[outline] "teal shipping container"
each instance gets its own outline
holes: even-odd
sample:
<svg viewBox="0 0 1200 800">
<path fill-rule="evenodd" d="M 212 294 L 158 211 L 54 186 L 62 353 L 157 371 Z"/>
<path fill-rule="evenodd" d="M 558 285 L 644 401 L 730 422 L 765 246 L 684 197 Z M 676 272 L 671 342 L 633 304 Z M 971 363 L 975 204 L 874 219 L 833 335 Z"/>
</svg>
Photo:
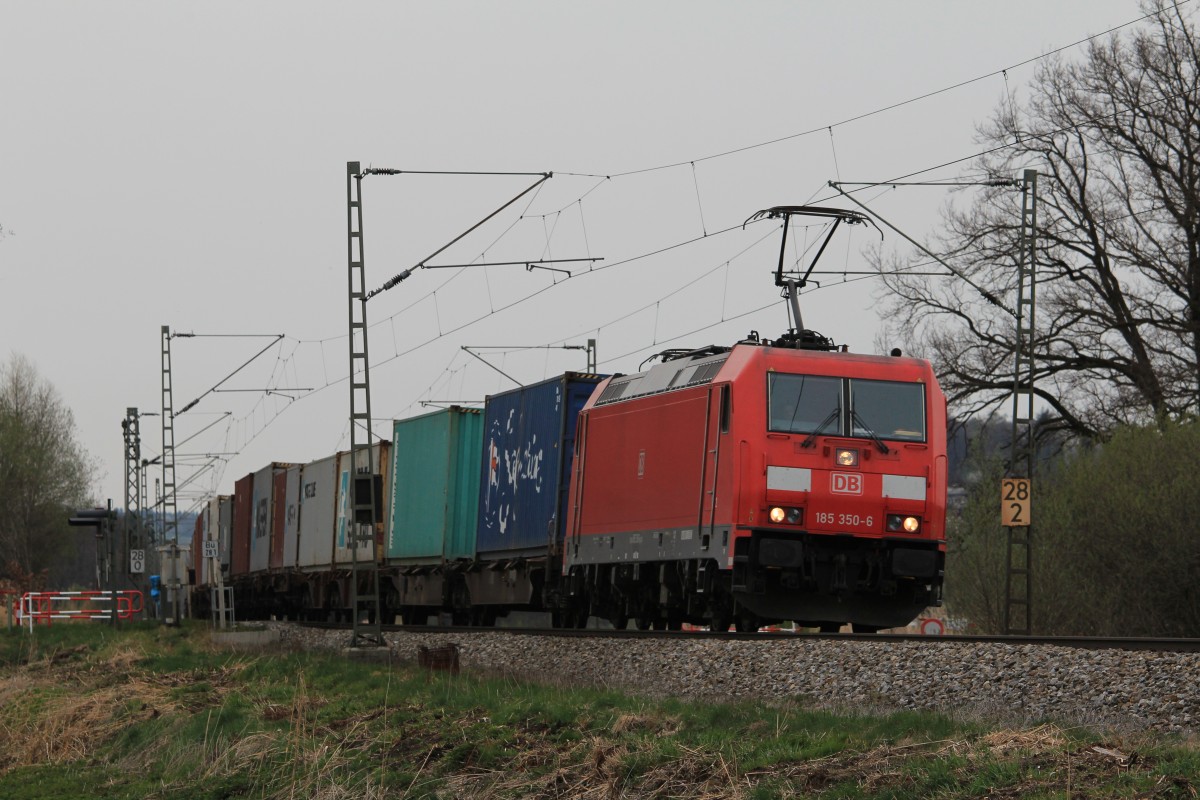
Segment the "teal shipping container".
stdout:
<svg viewBox="0 0 1200 800">
<path fill-rule="evenodd" d="M 453 406 L 433 413 L 394 422 L 392 477 L 391 519 L 388 529 L 386 557 L 390 563 L 431 564 L 473 557 L 481 470 L 483 419 L 482 410 Z"/>
</svg>

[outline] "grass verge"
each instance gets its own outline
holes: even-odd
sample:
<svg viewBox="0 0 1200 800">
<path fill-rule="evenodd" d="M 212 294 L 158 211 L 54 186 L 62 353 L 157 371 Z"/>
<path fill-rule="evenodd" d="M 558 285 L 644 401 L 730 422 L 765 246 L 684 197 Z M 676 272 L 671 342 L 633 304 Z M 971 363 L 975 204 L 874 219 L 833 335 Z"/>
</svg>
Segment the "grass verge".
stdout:
<svg viewBox="0 0 1200 800">
<path fill-rule="evenodd" d="M 807 707 L 801 699 L 772 705 L 701 703 L 640 698 L 606 690 L 569 688 L 470 674 L 427 674 L 410 665 L 383 665 L 322 653 L 231 653 L 212 646 L 206 628 L 130 625 L 119 630 L 79 624 L 0 634 L 0 798 L 270 798 L 605 798 L 638 797 L 737 798 L 1196 797 L 1200 754 L 1190 742 L 1164 737 L 1119 737 L 1046 723 L 1020 731 L 960 722 L 935 714 L 907 712 L 881 716 L 847 716 Z"/>
</svg>

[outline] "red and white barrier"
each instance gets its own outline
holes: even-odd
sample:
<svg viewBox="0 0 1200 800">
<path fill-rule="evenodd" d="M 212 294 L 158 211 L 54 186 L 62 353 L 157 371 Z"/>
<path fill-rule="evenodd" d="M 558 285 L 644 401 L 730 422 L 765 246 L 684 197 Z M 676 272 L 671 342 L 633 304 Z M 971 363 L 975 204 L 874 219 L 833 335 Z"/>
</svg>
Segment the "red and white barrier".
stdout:
<svg viewBox="0 0 1200 800">
<path fill-rule="evenodd" d="M 138 590 L 83 590 L 79 591 L 53 591 L 27 592 L 21 596 L 17 612 L 19 624 L 26 625 L 32 633 L 34 623 L 50 625 L 53 620 L 100 620 L 129 619 L 143 610 L 143 594 Z"/>
</svg>

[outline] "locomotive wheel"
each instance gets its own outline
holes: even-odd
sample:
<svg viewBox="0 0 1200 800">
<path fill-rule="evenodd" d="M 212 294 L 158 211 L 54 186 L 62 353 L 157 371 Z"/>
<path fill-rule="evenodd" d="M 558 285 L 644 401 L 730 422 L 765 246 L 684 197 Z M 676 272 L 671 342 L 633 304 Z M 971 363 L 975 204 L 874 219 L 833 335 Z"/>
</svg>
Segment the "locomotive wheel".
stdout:
<svg viewBox="0 0 1200 800">
<path fill-rule="evenodd" d="M 841 623 L 833 622 L 822 622 L 818 624 L 819 633 L 836 633 L 840 632 L 842 625 Z"/>
<path fill-rule="evenodd" d="M 609 621 L 616 630 L 625 630 L 628 626 L 630 619 L 627 613 L 618 613 L 609 617 Z"/>
<path fill-rule="evenodd" d="M 744 612 L 736 617 L 735 628 L 737 632 L 744 633 L 752 633 L 757 632 L 760 626 L 757 616 L 748 612 Z"/>
<path fill-rule="evenodd" d="M 649 630 L 652 625 L 652 620 L 648 617 L 639 615 L 635 617 L 635 626 L 637 630 L 644 631 Z"/>
<path fill-rule="evenodd" d="M 876 633 L 881 630 L 881 626 L 860 624 L 858 623 L 852 623 L 852 629 L 854 633 L 867 634 L 871 634 Z"/>
</svg>

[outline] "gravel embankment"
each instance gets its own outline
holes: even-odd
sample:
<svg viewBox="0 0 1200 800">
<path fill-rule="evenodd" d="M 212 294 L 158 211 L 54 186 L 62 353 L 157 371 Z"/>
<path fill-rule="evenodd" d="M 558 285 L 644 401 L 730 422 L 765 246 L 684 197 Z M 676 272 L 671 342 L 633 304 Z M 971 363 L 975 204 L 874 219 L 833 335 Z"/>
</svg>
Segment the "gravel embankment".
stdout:
<svg viewBox="0 0 1200 800">
<path fill-rule="evenodd" d="M 507 674 L 538 680 L 619 688 L 641 694 L 723 700 L 746 698 L 802 701 L 808 706 L 866 712 L 921 709 L 1021 724 L 1044 719 L 1122 730 L 1151 729 L 1189 734 L 1200 730 L 1200 654 L 1109 650 L 1005 644 L 837 641 L 810 639 L 747 641 L 609 639 L 516 635 L 500 632 L 460 634 L 387 633 L 388 646 L 396 659 L 415 662 L 418 647 L 458 643 L 462 669 Z M 339 649 L 348 645 L 348 633 L 304 628 L 286 623 L 269 623 L 279 631 L 282 645 L 310 649 Z"/>
</svg>

